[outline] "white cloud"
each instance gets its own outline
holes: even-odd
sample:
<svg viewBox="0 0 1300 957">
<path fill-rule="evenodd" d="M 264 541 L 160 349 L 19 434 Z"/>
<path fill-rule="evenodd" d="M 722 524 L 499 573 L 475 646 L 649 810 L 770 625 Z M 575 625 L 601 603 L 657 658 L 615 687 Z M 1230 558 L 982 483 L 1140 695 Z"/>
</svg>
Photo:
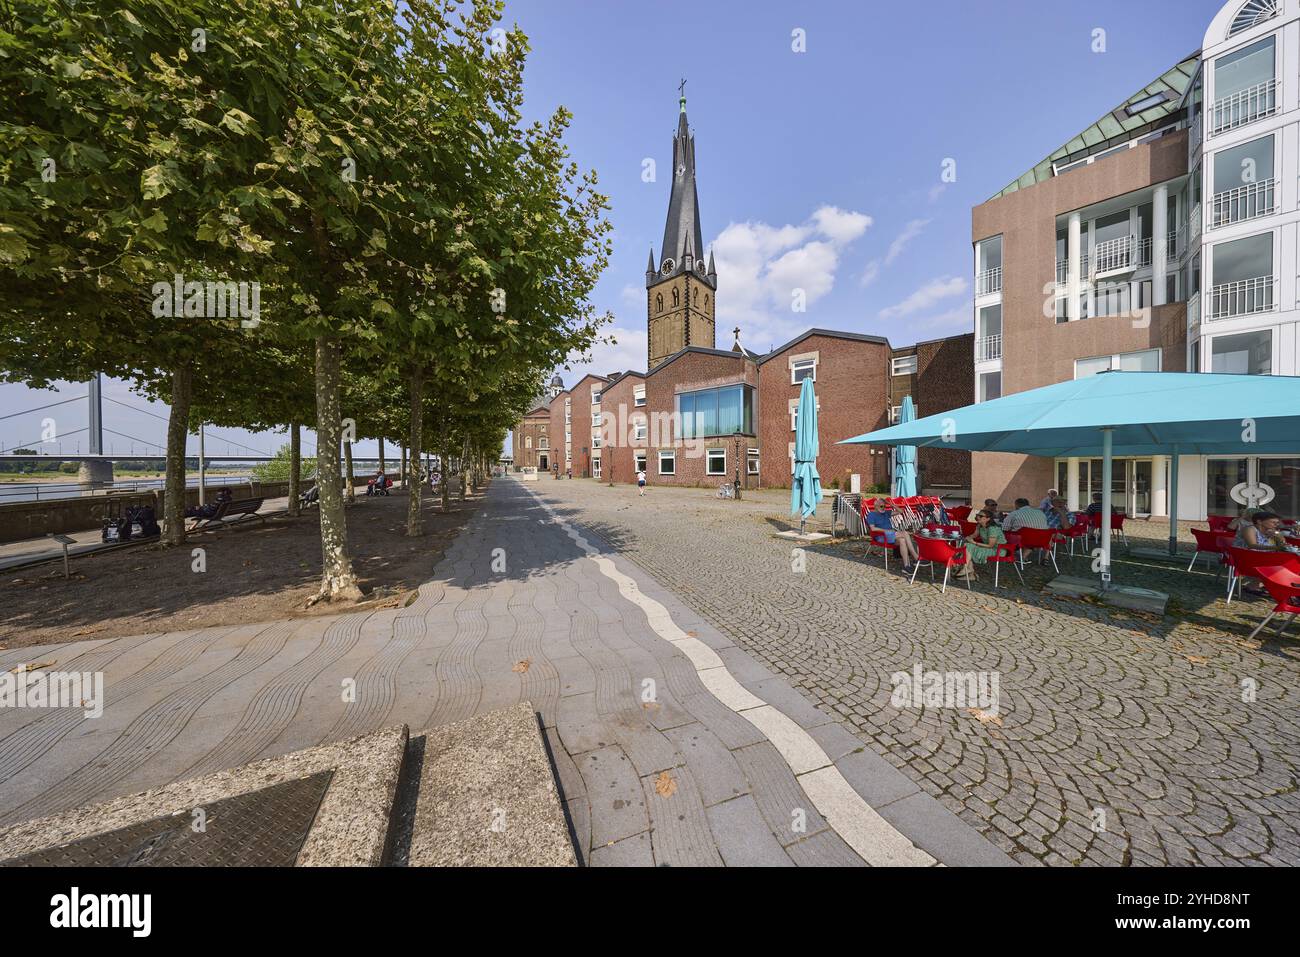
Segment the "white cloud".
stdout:
<svg viewBox="0 0 1300 957">
<path fill-rule="evenodd" d="M 890 265 L 903 253 L 908 244 L 919 235 L 929 223 L 930 219 L 915 219 L 908 222 L 902 231 L 890 245 L 885 258 L 885 264 Z"/>
<path fill-rule="evenodd" d="M 942 301 L 965 293 L 968 287 L 967 281 L 959 277 L 940 277 L 930 281 L 899 303 L 885 308 L 880 311 L 881 318 L 895 318 L 908 316 L 923 312 Z"/>
<path fill-rule="evenodd" d="M 618 325 L 602 328 L 601 333 L 614 339 L 614 343 L 602 343 L 593 347 L 591 361 L 583 362 L 577 357 L 570 357 L 570 370 L 558 369 L 566 386 L 570 387 L 587 374 L 608 375 L 613 372 L 624 372 L 630 370 L 645 372 L 648 343 L 648 333 L 643 324 L 638 328 L 631 328 Z M 640 294 L 644 298 L 644 289 Z"/>
<path fill-rule="evenodd" d="M 879 276 L 881 268 L 880 260 L 876 259 L 868 262 L 861 275 L 859 282 L 862 287 L 866 287 L 872 284 Z"/>
<path fill-rule="evenodd" d="M 760 222 L 730 223 L 712 244 L 721 285 L 717 316 L 718 330 L 726 330 L 740 324 L 742 344 L 759 352 L 790 338 L 807 328 L 807 313 L 792 311 L 796 291 L 801 291 L 805 307 L 810 307 L 832 290 L 845 248 L 869 229 L 873 221 L 869 215 L 825 205 L 814 211 L 805 223 L 774 226 Z M 719 331 L 719 341 L 728 338 Z"/>
<path fill-rule="evenodd" d="M 935 203 L 947 189 L 950 184 L 946 182 L 940 182 L 931 187 L 928 193 L 928 199 L 931 204 Z"/>
</svg>

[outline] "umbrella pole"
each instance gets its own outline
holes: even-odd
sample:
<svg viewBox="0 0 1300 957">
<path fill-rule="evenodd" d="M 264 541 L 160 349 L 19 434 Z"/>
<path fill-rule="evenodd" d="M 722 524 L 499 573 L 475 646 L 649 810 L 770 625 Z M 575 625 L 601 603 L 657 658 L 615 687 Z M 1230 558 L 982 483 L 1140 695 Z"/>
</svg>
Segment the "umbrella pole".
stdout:
<svg viewBox="0 0 1300 957">
<path fill-rule="evenodd" d="M 1168 510 L 1170 523 L 1169 542 L 1169 555 L 1174 556 L 1177 552 L 1177 516 L 1178 494 L 1179 460 L 1179 447 L 1174 444 L 1171 457 Z"/>
<path fill-rule="evenodd" d="M 1102 497 L 1103 495 L 1100 524 L 1102 536 L 1101 573 L 1101 587 L 1103 591 L 1109 588 L 1111 579 L 1111 510 L 1112 506 L 1113 440 L 1112 428 L 1102 428 L 1103 442 Z"/>
</svg>

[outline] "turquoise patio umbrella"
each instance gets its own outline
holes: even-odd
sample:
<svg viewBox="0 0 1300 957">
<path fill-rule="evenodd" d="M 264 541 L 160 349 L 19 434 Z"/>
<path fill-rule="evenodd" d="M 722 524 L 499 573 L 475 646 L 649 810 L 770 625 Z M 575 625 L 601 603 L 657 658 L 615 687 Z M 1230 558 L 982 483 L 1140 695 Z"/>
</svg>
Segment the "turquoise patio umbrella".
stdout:
<svg viewBox="0 0 1300 957">
<path fill-rule="evenodd" d="M 917 495 L 917 448 L 913 445 L 900 445 L 895 448 L 894 493 L 896 497 L 911 497 Z M 902 400 L 898 424 L 905 424 L 915 420 L 915 406 L 910 394 Z"/>
<path fill-rule="evenodd" d="M 1176 550 L 1178 460 L 1180 455 L 1263 455 L 1300 452 L 1300 377 L 1239 374 L 1111 371 L 992 399 L 844 440 L 841 444 L 904 445 L 1018 453 L 1044 457 L 1103 458 L 1103 514 L 1110 514 L 1113 456 L 1170 455 L 1170 554 Z M 1102 585 L 1109 583 L 1111 550 L 1109 523 L 1102 522 Z"/>
<path fill-rule="evenodd" d="M 805 378 L 802 383 L 796 418 L 792 488 L 791 512 L 800 514 L 800 530 L 802 534 L 806 518 L 814 512 L 821 497 L 821 486 L 816 464 L 819 448 L 816 400 L 812 380 Z"/>
</svg>

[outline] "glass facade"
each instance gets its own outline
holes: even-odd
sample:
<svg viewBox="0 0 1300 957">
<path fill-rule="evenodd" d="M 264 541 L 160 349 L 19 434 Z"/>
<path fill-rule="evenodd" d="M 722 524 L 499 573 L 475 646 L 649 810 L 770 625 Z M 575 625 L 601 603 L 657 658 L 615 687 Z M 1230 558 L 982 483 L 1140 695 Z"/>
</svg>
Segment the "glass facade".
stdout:
<svg viewBox="0 0 1300 957">
<path fill-rule="evenodd" d="M 754 435 L 753 398 L 753 388 L 746 385 L 734 385 L 720 388 L 678 394 L 676 398 L 676 411 L 679 417 L 681 431 L 679 438 L 690 439 L 733 434 L 739 432 L 749 435 Z"/>
</svg>

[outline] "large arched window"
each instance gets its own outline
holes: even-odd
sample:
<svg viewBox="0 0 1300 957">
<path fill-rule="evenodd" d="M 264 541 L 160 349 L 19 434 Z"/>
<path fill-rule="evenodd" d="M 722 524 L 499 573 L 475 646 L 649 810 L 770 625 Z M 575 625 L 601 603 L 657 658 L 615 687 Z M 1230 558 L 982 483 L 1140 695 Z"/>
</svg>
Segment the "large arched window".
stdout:
<svg viewBox="0 0 1300 957">
<path fill-rule="evenodd" d="M 1228 32 L 1229 38 L 1249 29 L 1278 15 L 1280 8 L 1280 0 L 1249 0 L 1241 8 L 1233 19 Z"/>
</svg>

